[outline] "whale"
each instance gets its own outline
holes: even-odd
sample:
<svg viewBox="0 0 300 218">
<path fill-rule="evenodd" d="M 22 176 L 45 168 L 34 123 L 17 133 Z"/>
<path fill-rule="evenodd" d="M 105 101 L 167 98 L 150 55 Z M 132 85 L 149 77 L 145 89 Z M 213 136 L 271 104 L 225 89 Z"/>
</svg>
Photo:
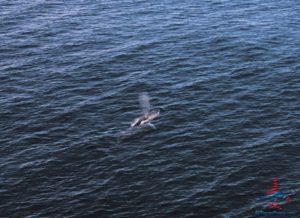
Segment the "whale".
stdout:
<svg viewBox="0 0 300 218">
<path fill-rule="evenodd" d="M 142 116 L 139 117 L 135 119 L 134 120 L 131 124 L 130 126 L 133 127 L 141 126 L 146 124 L 150 124 L 151 121 L 160 115 L 160 111 L 159 109 L 156 109 L 152 110 Z"/>
<path fill-rule="evenodd" d="M 143 126 L 147 124 L 152 127 L 155 128 L 155 126 L 149 122 L 156 118 L 160 115 L 160 109 L 154 109 L 150 110 L 151 106 L 150 105 L 150 99 L 148 94 L 146 93 L 141 93 L 139 97 L 140 106 L 141 106 L 143 113 L 143 115 L 133 120 L 133 121 L 130 126 L 131 128 L 135 127 L 139 127 Z"/>
</svg>

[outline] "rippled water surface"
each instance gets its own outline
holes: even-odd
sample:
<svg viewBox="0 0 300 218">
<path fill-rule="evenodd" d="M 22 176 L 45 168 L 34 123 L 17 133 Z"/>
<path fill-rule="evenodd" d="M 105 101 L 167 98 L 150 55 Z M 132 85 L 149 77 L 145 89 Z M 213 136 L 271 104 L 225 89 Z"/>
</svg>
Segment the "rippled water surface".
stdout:
<svg viewBox="0 0 300 218">
<path fill-rule="evenodd" d="M 103 1 L 49 1 L 1 0 L 0 5 L 0 143 L 0 217 L 255 217 L 255 212 L 264 206 L 256 199 L 271 188 L 273 178 L 278 177 L 281 190 L 293 197 L 293 202 L 285 206 L 285 210 L 300 211 L 300 148 L 300 3 L 296 1 L 250 0 L 197 1 L 191 0 Z M 147 127 L 128 130 L 131 121 L 142 114 L 137 97 L 142 92 L 148 92 L 151 97 L 151 104 L 162 109 L 161 116 L 153 121 L 156 129 Z"/>
</svg>

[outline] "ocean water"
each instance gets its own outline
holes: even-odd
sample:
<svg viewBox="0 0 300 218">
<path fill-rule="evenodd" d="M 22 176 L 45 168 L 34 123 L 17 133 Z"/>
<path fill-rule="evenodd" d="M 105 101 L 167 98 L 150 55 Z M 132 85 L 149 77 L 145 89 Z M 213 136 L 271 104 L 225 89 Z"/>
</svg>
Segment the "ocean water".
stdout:
<svg viewBox="0 0 300 218">
<path fill-rule="evenodd" d="M 293 202 L 284 206 L 284 211 L 297 211 L 296 217 L 300 217 L 300 121 L 300 1 L 260 0 L 181 1 L 177 0 L 119 1 L 99 0 L 48 1 L 0 0 L 0 217 L 209 217 L 251 217 L 266 204 L 256 199 L 271 189 L 273 177 L 278 177 L 280 190 L 293 197 Z M 128 131 L 131 121 L 142 114 L 137 96 L 143 92 L 148 92 L 151 98 L 151 105 L 162 109 L 161 116 L 152 121 L 156 129 L 145 127 Z"/>
</svg>

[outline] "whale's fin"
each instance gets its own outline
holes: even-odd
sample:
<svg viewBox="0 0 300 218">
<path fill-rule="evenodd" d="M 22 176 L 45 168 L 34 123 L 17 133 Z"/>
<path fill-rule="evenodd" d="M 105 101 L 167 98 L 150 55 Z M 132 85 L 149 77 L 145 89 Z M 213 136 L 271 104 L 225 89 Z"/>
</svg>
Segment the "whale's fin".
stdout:
<svg viewBox="0 0 300 218">
<path fill-rule="evenodd" d="M 150 127 L 156 130 L 157 129 L 155 125 L 149 122 L 148 125 Z"/>
</svg>

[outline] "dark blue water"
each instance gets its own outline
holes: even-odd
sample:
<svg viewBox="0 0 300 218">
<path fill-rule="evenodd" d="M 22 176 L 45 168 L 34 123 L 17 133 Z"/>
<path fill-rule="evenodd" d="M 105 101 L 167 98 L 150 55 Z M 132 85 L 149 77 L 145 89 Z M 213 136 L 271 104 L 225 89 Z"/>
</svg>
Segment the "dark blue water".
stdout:
<svg viewBox="0 0 300 218">
<path fill-rule="evenodd" d="M 271 188 L 273 177 L 278 177 L 280 189 L 293 197 L 293 202 L 284 206 L 284 211 L 300 211 L 300 148 L 300 3 L 296 1 L 244 1 L 240 0 L 206 1 L 151 0 L 147 1 L 87 1 L 1 0 L 0 8 L 0 217 L 255 217 L 255 212 L 265 206 L 256 199 Z M 149 92 L 152 106 L 162 108 L 161 116 L 153 121 L 156 129 L 145 127 L 124 135 L 133 119 L 141 114 L 137 96 L 142 92 Z"/>
</svg>

